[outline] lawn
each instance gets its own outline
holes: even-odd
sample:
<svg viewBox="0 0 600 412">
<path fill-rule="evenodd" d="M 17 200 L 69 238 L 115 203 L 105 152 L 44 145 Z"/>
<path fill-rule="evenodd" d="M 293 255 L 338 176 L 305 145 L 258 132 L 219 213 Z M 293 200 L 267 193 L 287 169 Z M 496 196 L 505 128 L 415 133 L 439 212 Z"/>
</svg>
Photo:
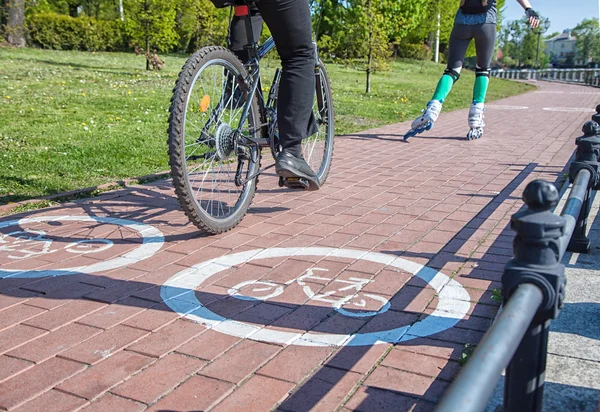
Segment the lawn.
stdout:
<svg viewBox="0 0 600 412">
<path fill-rule="evenodd" d="M 146 72 L 144 58 L 133 54 L 113 53 L 96 53 L 0 48 L 0 205 L 21 200 L 38 197 L 168 170 L 166 135 L 169 101 L 178 71 L 185 62 L 185 56 L 165 56 L 166 68 L 159 72 Z M 336 115 L 336 134 L 340 135 L 414 118 L 429 100 L 444 66 L 428 62 L 406 62 L 394 62 L 389 71 L 374 75 L 372 82 L 372 93 L 364 94 L 365 74 L 352 68 L 331 64 L 327 66 L 332 82 Z M 470 104 L 474 74 L 466 71 L 445 104 L 444 111 L 465 107 Z M 532 86 L 493 78 L 488 101 L 532 90 Z M 269 80 L 277 62 L 269 60 L 264 75 Z"/>
</svg>

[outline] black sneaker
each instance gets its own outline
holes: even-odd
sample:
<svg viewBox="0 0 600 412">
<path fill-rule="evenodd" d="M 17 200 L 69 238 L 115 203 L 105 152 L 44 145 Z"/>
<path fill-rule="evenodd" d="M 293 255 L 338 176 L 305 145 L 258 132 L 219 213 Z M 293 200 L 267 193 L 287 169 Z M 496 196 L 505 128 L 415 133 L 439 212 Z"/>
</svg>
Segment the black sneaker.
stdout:
<svg viewBox="0 0 600 412">
<path fill-rule="evenodd" d="M 276 169 L 276 173 L 284 180 L 283 184 L 287 187 L 297 189 L 303 189 L 311 191 L 319 190 L 320 186 L 318 179 L 315 173 L 302 157 L 296 157 L 287 150 L 283 149 L 278 156 L 275 167 Z"/>
</svg>

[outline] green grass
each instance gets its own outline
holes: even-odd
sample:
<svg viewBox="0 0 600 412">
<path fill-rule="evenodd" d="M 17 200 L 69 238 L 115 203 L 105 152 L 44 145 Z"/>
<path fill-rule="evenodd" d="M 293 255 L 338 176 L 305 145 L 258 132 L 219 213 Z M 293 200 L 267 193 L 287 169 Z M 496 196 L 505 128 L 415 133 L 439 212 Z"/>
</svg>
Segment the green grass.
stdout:
<svg viewBox="0 0 600 412">
<path fill-rule="evenodd" d="M 187 56 L 165 56 L 166 68 L 160 72 L 145 72 L 145 58 L 133 54 L 111 53 L 96 53 L 0 48 L 0 204 L 38 197 L 168 170 L 166 135 L 169 101 L 177 75 Z M 351 68 L 331 64 L 327 66 L 332 82 L 336 114 L 336 134 L 346 134 L 415 117 L 428 101 L 443 70 L 443 66 L 428 62 L 398 62 L 392 64 L 390 71 L 373 75 L 371 95 L 364 94 L 365 74 Z M 445 105 L 444 110 L 466 107 L 470 102 L 474 75 L 466 71 Z M 493 79 L 490 87 L 489 100 L 500 98 L 524 92 L 533 88 L 523 84 Z M 270 60 L 265 66 L 265 85 L 270 81 L 276 62 Z"/>
</svg>

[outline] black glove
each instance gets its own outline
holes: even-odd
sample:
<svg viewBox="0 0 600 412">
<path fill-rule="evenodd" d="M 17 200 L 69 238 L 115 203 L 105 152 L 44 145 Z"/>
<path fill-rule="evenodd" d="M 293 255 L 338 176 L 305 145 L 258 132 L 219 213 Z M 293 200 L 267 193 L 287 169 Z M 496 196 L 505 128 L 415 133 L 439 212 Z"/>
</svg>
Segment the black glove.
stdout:
<svg viewBox="0 0 600 412">
<path fill-rule="evenodd" d="M 525 11 L 528 21 L 529 24 L 532 29 L 536 29 L 539 25 L 540 21 L 539 19 L 539 15 L 531 8 L 527 8 Z"/>
<path fill-rule="evenodd" d="M 539 19 L 539 16 L 537 12 L 536 12 L 531 8 L 527 8 L 525 11 L 525 13 L 528 18 L 532 18 Z"/>
</svg>

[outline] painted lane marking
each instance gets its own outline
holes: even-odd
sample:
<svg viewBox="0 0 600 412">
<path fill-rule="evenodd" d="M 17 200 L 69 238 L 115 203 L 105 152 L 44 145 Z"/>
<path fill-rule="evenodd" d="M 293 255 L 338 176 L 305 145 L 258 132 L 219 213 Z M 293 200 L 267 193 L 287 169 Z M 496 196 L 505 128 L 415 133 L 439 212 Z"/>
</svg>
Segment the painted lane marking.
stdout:
<svg viewBox="0 0 600 412">
<path fill-rule="evenodd" d="M 273 248 L 252 250 L 224 256 L 199 263 L 176 274 L 161 287 L 161 298 L 173 310 L 186 318 L 202 324 L 216 331 L 233 336 L 267 342 L 303 346 L 365 346 L 377 344 L 395 343 L 432 335 L 453 327 L 466 315 L 471 306 L 469 294 L 462 285 L 434 269 L 401 258 L 379 253 L 347 249 L 310 247 L 306 248 Z M 434 312 L 425 318 L 411 325 L 376 332 L 348 334 L 316 333 L 301 331 L 294 332 L 269 329 L 253 324 L 246 323 L 223 317 L 206 308 L 196 297 L 195 290 L 214 275 L 237 265 L 256 260 L 292 256 L 316 256 L 358 259 L 391 266 L 411 273 L 426 282 L 435 290 L 439 302 Z M 263 285 L 273 289 L 273 281 Z"/>
<path fill-rule="evenodd" d="M 81 273 L 87 274 L 115 269 L 129 265 L 151 257 L 161 248 L 164 242 L 164 237 L 161 231 L 154 227 L 129 220 L 122 219 L 90 216 L 43 216 L 39 217 L 0 222 L 0 229 L 13 226 L 21 226 L 33 223 L 67 221 L 94 222 L 121 226 L 138 232 L 144 242 L 135 249 L 123 255 L 113 259 L 84 266 L 55 269 L 39 270 L 0 269 L 0 278 L 28 278 L 51 277 Z M 93 252 L 84 244 L 97 243 L 103 244 L 95 252 L 102 251 L 112 247 L 112 241 L 105 239 L 89 239 L 71 243 L 66 247 L 70 253 L 84 254 Z M 40 241 L 51 240 L 41 237 Z M 31 233 L 38 233 L 33 231 L 27 231 Z"/>
</svg>

